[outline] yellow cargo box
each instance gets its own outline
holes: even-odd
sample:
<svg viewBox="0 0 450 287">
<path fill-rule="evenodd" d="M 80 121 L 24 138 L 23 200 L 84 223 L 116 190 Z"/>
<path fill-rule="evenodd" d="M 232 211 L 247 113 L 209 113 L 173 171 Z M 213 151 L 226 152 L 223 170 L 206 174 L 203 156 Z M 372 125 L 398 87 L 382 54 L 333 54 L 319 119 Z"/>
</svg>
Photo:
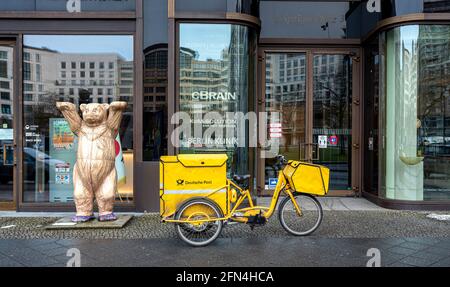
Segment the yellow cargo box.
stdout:
<svg viewBox="0 0 450 287">
<path fill-rule="evenodd" d="M 196 197 L 206 197 L 216 202 L 221 209 L 223 213 L 227 213 L 228 206 L 227 195 L 227 185 L 226 168 L 227 154 L 181 154 L 176 156 L 162 156 L 160 159 L 160 216 L 167 217 L 173 216 L 182 203 L 191 198 Z"/>
<path fill-rule="evenodd" d="M 305 193 L 317 195 L 324 195 L 328 193 L 329 179 L 329 169 L 323 166 L 307 163 L 296 161 L 289 161 L 283 170 L 283 173 L 288 181 L 289 184 L 294 191 Z"/>
</svg>

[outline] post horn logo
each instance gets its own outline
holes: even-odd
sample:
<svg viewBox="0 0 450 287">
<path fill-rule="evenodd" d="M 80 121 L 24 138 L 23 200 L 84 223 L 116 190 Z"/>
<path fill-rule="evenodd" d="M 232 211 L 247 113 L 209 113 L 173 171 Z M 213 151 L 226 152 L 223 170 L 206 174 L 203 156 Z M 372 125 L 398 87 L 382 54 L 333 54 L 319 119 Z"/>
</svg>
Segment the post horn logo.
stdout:
<svg viewBox="0 0 450 287">
<path fill-rule="evenodd" d="M 184 180 L 180 179 L 179 179 L 175 182 L 177 182 L 177 185 L 183 185 L 184 184 Z"/>
</svg>

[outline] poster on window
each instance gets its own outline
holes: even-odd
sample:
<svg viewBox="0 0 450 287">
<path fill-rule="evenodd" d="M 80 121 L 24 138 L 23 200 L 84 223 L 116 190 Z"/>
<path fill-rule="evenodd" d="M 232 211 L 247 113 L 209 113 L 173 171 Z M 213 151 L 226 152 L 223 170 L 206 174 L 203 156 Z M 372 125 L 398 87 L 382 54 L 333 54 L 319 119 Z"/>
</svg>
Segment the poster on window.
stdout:
<svg viewBox="0 0 450 287">
<path fill-rule="evenodd" d="M 77 143 L 78 143 L 76 135 L 71 132 L 68 122 L 63 118 L 49 118 L 50 138 L 50 143 L 48 164 L 49 166 L 50 202 L 68 202 L 73 201 L 73 171 L 76 161 Z M 125 167 L 121 144 L 119 135 L 116 136 L 115 143 L 115 164 L 117 175 L 118 186 L 126 184 L 126 176 Z"/>
<path fill-rule="evenodd" d="M 117 178 L 118 187 L 119 187 L 126 184 L 126 177 L 124 160 L 123 156 L 121 143 L 119 134 L 117 134 L 115 141 L 115 153 L 116 157 L 115 158 L 115 164 L 116 168 Z"/>
<path fill-rule="evenodd" d="M 76 160 L 77 137 L 72 132 L 67 121 L 62 118 L 49 118 L 50 139 L 49 156 L 47 160 L 47 164 L 49 169 L 49 202 L 68 202 L 73 201 L 73 170 Z"/>
</svg>

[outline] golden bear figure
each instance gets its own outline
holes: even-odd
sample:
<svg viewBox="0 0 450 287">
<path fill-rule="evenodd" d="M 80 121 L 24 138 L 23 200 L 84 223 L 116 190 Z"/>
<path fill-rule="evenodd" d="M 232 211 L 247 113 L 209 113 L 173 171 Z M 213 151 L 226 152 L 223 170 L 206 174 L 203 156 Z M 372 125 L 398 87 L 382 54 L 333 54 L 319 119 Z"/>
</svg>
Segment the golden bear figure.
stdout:
<svg viewBox="0 0 450 287">
<path fill-rule="evenodd" d="M 75 222 L 83 222 L 94 219 L 93 207 L 95 197 L 99 210 L 99 221 L 110 221 L 118 219 L 113 212 L 117 182 L 115 164 L 115 140 L 119 129 L 123 111 L 127 107 L 127 102 L 113 102 L 110 104 L 104 104 L 92 103 L 79 105 L 82 113 L 82 119 L 79 115 L 74 104 L 67 102 L 57 102 L 56 105 L 68 122 L 73 133 L 78 136 L 78 141 L 77 160 L 73 171 L 74 197 L 76 208 L 76 214 L 71 220 Z"/>
</svg>

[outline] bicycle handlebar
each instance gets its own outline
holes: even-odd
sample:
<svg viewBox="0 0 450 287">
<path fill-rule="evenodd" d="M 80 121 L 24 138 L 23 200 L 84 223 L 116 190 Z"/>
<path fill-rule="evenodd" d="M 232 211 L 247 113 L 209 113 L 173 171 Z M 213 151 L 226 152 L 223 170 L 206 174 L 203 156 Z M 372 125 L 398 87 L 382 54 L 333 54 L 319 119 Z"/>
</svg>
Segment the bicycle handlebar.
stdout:
<svg viewBox="0 0 450 287">
<path fill-rule="evenodd" d="M 274 166 L 278 168 L 278 170 L 284 169 L 283 168 L 287 163 L 288 162 L 283 155 L 277 155 L 276 158 L 276 162 Z"/>
</svg>

